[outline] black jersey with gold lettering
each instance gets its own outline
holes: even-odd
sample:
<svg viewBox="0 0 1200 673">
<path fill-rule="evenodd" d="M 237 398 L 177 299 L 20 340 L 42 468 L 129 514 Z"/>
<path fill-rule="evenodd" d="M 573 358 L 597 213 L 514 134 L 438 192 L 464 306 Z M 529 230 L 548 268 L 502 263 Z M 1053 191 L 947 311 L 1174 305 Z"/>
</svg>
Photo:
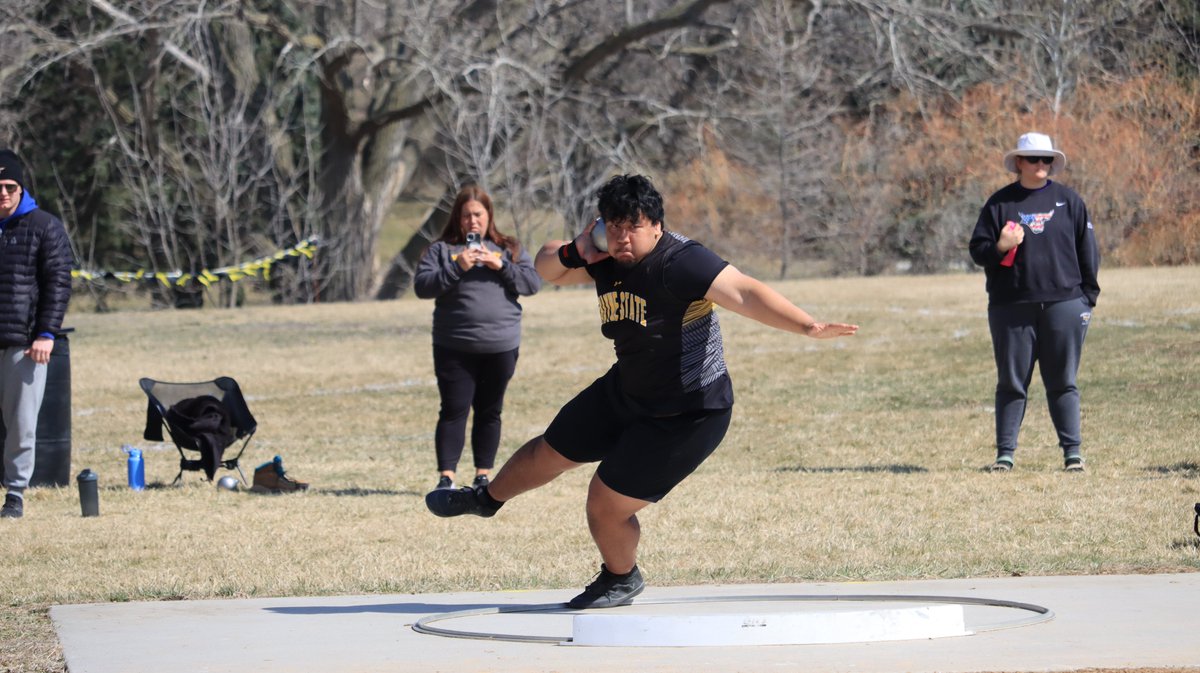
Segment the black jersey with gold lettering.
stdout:
<svg viewBox="0 0 1200 673">
<path fill-rule="evenodd" d="M 694 410 L 731 408 L 733 394 L 723 355 L 722 335 L 714 304 L 704 298 L 713 280 L 729 264 L 698 243 L 673 232 L 665 232 L 654 249 L 638 263 L 628 268 L 609 258 L 586 268 L 595 281 L 603 335 L 613 340 L 617 359 L 613 372 L 619 377 L 621 390 L 648 415 L 669 415 Z"/>
</svg>

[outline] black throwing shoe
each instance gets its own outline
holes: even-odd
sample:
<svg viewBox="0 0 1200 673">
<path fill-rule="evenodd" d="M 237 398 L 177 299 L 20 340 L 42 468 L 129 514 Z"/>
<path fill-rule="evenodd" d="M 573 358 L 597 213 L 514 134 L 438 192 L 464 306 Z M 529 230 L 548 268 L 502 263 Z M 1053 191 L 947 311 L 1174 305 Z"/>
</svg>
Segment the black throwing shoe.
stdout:
<svg viewBox="0 0 1200 673">
<path fill-rule="evenodd" d="M 0 510 L 0 518 L 21 518 L 23 515 L 23 499 L 12 493 L 6 495 L 4 503 Z"/>
<path fill-rule="evenodd" d="M 472 484 L 474 487 L 485 486 L 489 485 L 489 477 L 485 474 L 480 474 L 475 476 Z"/>
<path fill-rule="evenodd" d="M 615 607 L 627 604 L 644 590 L 645 584 L 637 565 L 627 574 L 622 576 L 611 573 L 603 563 L 601 569 L 592 583 L 580 594 L 566 604 L 569 609 L 603 608 Z"/>
<path fill-rule="evenodd" d="M 437 484 L 436 489 L 453 489 L 454 485 L 452 480 L 449 476 L 443 475 L 440 476 Z"/>
<path fill-rule="evenodd" d="M 486 497 L 485 487 L 478 487 L 472 488 L 464 487 L 457 489 L 437 489 L 428 493 L 425 498 L 426 505 L 430 512 L 440 517 L 453 517 L 467 514 L 471 514 L 487 518 L 494 516 L 500 507 L 488 504 L 490 497 Z"/>
</svg>

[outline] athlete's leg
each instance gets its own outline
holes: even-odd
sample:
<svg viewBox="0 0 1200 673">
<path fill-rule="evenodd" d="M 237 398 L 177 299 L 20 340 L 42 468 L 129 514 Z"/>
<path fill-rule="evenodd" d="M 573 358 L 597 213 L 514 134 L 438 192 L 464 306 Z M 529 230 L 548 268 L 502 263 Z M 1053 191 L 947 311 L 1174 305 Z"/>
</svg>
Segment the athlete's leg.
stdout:
<svg viewBox="0 0 1200 673">
<path fill-rule="evenodd" d="M 630 572 L 636 564 L 637 550 L 640 539 L 640 526 L 635 513 L 647 506 L 650 502 L 622 495 L 605 485 L 598 475 L 594 475 L 590 484 L 587 502 L 587 518 L 590 531 L 607 569 L 612 573 L 620 575 Z"/>
<path fill-rule="evenodd" d="M 716 450 L 726 433 L 732 416 L 732 409 L 719 409 L 680 414 L 672 417 L 643 419 L 627 429 L 617 449 L 602 461 L 589 486 L 587 513 L 589 528 L 608 571 L 620 575 L 635 568 L 640 529 L 636 513 L 651 503 L 659 501 L 696 469 Z"/>
<path fill-rule="evenodd" d="M 566 471 L 580 465 L 563 457 L 539 436 L 526 443 L 507 461 L 490 484 L 478 484 L 457 489 L 436 489 L 427 494 L 425 500 L 427 508 L 435 515 L 443 517 L 453 517 L 470 514 L 487 518 L 494 516 L 509 499 L 547 483 Z"/>
<path fill-rule="evenodd" d="M 492 498 L 501 502 L 505 502 L 521 494 L 550 482 L 561 474 L 583 464 L 569 460 L 559 453 L 546 442 L 543 436 L 538 436 L 528 442 L 519 449 L 503 464 L 486 489 Z"/>
</svg>

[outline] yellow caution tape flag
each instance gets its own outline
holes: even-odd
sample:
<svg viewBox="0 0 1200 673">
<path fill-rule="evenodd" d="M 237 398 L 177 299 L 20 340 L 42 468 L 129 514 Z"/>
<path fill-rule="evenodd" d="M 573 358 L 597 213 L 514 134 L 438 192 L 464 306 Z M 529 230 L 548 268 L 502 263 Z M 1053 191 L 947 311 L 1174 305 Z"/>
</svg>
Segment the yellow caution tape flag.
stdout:
<svg viewBox="0 0 1200 673">
<path fill-rule="evenodd" d="M 261 279 L 269 280 L 272 266 L 279 261 L 300 256 L 312 259 L 319 244 L 319 237 L 312 236 L 289 248 L 279 250 L 269 255 L 244 263 L 216 269 L 204 269 L 194 274 L 180 271 L 165 272 L 161 271 L 155 272 L 145 269 L 138 269 L 134 271 L 106 271 L 77 269 L 71 271 L 72 277 L 86 281 L 95 281 L 109 278 L 125 283 L 153 279 L 168 287 L 173 285 L 182 287 L 196 281 L 206 287 L 223 279 L 235 282 L 248 277 L 258 278 L 261 271 Z"/>
</svg>

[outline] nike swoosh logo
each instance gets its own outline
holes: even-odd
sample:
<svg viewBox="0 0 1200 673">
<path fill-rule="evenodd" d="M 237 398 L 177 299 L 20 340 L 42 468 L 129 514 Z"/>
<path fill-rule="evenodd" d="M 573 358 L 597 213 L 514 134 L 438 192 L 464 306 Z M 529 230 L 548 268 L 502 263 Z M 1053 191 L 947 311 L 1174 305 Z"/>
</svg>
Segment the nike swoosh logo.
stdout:
<svg viewBox="0 0 1200 673">
<path fill-rule="evenodd" d="M 1055 203 L 1056 207 L 1061 207 L 1066 205 L 1066 202 L 1058 202 L 1056 201 Z"/>
</svg>

